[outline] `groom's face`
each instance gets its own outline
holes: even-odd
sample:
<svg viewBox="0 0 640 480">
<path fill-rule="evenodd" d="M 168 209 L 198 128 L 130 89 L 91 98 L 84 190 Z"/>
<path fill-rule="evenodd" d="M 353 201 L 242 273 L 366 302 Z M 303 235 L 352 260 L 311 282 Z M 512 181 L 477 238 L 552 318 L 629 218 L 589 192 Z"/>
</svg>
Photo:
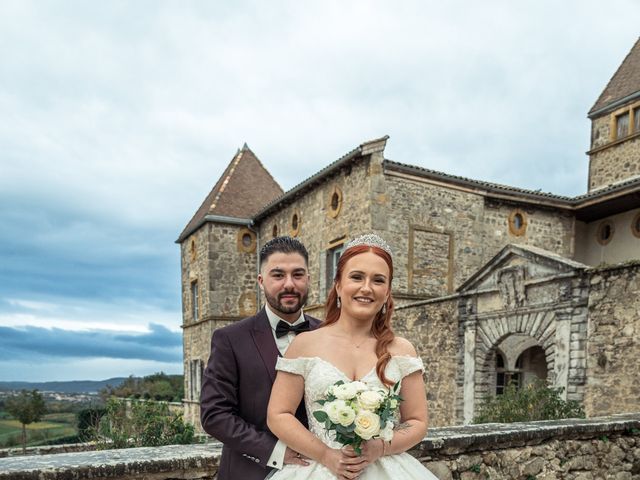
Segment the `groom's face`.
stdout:
<svg viewBox="0 0 640 480">
<path fill-rule="evenodd" d="M 269 256 L 262 266 L 258 279 L 259 284 L 264 293 L 267 302 L 271 310 L 283 319 L 290 322 L 297 320 L 301 309 L 307 301 L 309 282 L 308 268 L 303 256 L 297 253 L 289 253 L 275 252 Z"/>
</svg>

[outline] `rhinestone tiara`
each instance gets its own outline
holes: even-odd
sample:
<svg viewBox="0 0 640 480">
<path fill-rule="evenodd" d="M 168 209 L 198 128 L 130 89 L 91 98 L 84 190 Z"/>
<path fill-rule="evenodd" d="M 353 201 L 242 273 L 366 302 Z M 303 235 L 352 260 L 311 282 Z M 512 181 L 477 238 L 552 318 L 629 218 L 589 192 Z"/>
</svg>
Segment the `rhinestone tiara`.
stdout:
<svg viewBox="0 0 640 480">
<path fill-rule="evenodd" d="M 355 238 L 349 242 L 346 246 L 345 251 L 352 247 L 361 245 L 377 247 L 383 250 L 392 256 L 392 252 L 390 246 L 379 236 L 375 234 L 365 234 Z"/>
</svg>

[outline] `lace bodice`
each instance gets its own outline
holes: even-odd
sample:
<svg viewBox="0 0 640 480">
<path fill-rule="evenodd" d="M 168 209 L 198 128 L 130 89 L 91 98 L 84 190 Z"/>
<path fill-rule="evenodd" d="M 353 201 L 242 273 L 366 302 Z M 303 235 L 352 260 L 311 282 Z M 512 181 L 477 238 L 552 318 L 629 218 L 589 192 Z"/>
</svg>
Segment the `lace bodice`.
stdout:
<svg viewBox="0 0 640 480">
<path fill-rule="evenodd" d="M 305 381 L 305 406 L 309 422 L 309 430 L 325 443 L 333 448 L 338 448 L 342 445 L 335 442 L 331 434 L 313 417 L 312 412 L 321 408 L 315 401 L 323 397 L 327 388 L 340 380 L 347 382 L 352 380 L 339 369 L 327 361 L 319 357 L 302 357 L 294 359 L 279 358 L 276 365 L 276 369 L 286 372 L 301 375 Z M 424 371 L 424 365 L 420 358 L 405 356 L 393 356 L 387 365 L 385 372 L 387 378 L 395 383 L 411 373 L 418 371 Z M 376 375 L 375 368 L 359 380 L 371 386 L 385 388 Z"/>
</svg>

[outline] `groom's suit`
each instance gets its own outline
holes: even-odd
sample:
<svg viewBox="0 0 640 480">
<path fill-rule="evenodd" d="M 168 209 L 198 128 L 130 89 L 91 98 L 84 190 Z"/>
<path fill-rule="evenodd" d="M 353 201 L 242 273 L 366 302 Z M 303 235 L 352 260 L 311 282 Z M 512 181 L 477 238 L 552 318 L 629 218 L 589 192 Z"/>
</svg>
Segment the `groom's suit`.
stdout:
<svg viewBox="0 0 640 480">
<path fill-rule="evenodd" d="M 278 439 L 268 430 L 266 419 L 268 403 L 276 372 L 275 365 L 279 354 L 267 315 L 264 308 L 256 315 L 214 331 L 211 342 L 211 354 L 203 378 L 201 397 L 201 422 L 205 431 L 224 444 L 217 479 L 222 480 L 262 480 L 272 469 L 266 464 Z M 307 419 L 302 402 L 295 415 L 306 427 Z M 321 321 L 305 315 L 312 329 L 317 328 Z"/>
</svg>

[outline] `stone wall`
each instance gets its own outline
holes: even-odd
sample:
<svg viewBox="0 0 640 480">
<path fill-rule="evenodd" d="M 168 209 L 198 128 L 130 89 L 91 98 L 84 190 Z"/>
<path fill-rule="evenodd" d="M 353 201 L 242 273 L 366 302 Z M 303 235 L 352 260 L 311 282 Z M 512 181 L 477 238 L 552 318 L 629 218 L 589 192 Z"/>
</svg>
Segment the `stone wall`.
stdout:
<svg viewBox="0 0 640 480">
<path fill-rule="evenodd" d="M 637 133 L 615 141 L 610 141 L 610 118 L 608 115 L 594 120 L 592 130 L 592 148 L 590 152 L 589 179 L 589 191 L 635 176 L 640 174 L 640 157 L 637 153 L 640 149 L 640 137 Z"/>
<path fill-rule="evenodd" d="M 443 296 L 449 294 L 478 268 L 482 265 L 484 256 L 482 239 L 468 233 L 482 231 L 483 204 L 482 196 L 421 182 L 419 178 L 413 180 L 388 174 L 385 180 L 387 197 L 392 208 L 389 208 L 387 233 L 380 232 L 394 246 L 396 272 L 395 287 L 399 293 L 424 298 Z"/>
<path fill-rule="evenodd" d="M 615 412 L 639 411 L 640 405 L 640 261 L 624 266 L 612 267 L 595 270 L 590 280 L 588 341 L 587 348 L 587 381 L 585 399 L 585 410 L 588 415 L 604 415 Z"/>
<path fill-rule="evenodd" d="M 409 452 L 424 464 L 441 480 L 472 480 L 476 479 L 511 480 L 547 480 L 556 479 L 579 480 L 613 479 L 620 480 L 640 480 L 640 413 L 587 420 L 572 420 L 510 424 L 492 424 L 430 429 L 426 438 Z M 220 456 L 220 444 L 129 449 L 23 457 L 0 458 L 0 480 L 168 480 L 185 479 L 214 480 Z"/>
<path fill-rule="evenodd" d="M 399 307 L 396 311 L 393 323 L 394 330 L 397 335 L 406 338 L 412 342 L 425 365 L 425 372 L 424 376 L 426 388 L 429 412 L 429 424 L 436 427 L 456 424 L 457 388 L 456 384 L 460 350 L 458 338 L 457 298 L 423 302 L 407 307 Z"/>
<path fill-rule="evenodd" d="M 488 199 L 485 203 L 483 218 L 482 240 L 485 250 L 482 263 L 488 261 L 502 248 L 507 244 L 526 245 L 537 247 L 572 259 L 574 255 L 574 222 L 573 217 L 558 210 L 527 207 L 492 200 Z M 523 215 L 526 222 L 526 228 L 523 235 L 518 236 L 512 233 L 509 228 L 509 217 L 514 211 L 518 211 Z"/>
</svg>

